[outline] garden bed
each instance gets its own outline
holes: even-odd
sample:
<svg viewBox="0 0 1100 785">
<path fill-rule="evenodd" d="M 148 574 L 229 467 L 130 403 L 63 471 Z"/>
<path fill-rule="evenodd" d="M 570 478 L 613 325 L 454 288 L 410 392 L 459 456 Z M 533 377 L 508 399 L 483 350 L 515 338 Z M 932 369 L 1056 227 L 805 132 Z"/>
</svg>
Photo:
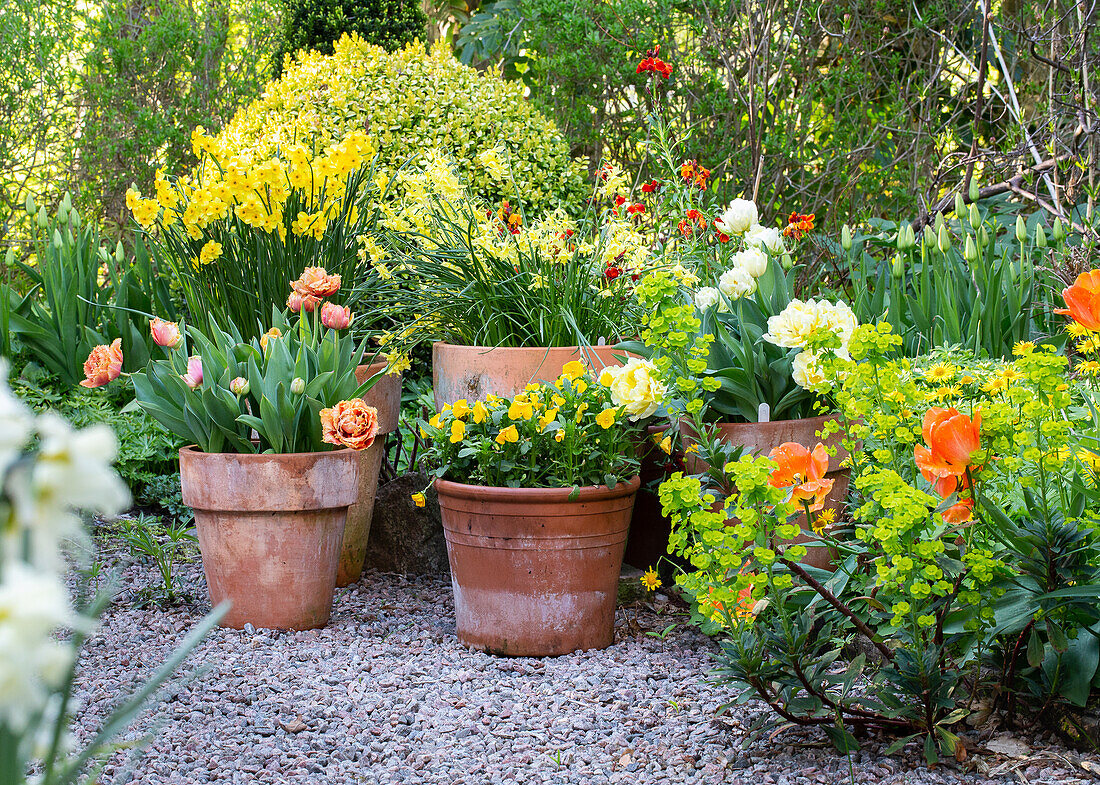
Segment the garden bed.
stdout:
<svg viewBox="0 0 1100 785">
<path fill-rule="evenodd" d="M 292 633 L 217 629 L 199 646 L 183 669 L 206 668 L 190 682 L 178 681 L 167 690 L 165 701 L 142 717 L 125 738 L 132 741 L 159 727 L 132 780 L 146 784 L 222 782 L 431 783 L 831 783 L 1093 782 L 1087 766 L 1100 772 L 1100 761 L 1030 738 L 1017 758 L 1003 754 L 972 755 L 969 773 L 946 767 L 926 769 L 916 748 L 886 758 L 874 742 L 848 760 L 816 735 L 788 731 L 742 752 L 745 730 L 761 710 L 753 703 L 716 719 L 717 706 L 734 695 L 706 684 L 715 646 L 691 627 L 679 626 L 660 639 L 674 609 L 661 597 L 618 610 L 615 643 L 609 649 L 549 659 L 508 659 L 472 652 L 456 642 L 449 582 L 444 579 L 369 572 L 358 584 L 338 591 L 331 624 L 319 631 Z M 77 741 L 86 742 L 114 701 L 138 687 L 208 609 L 203 602 L 168 610 L 134 608 L 128 602 L 136 590 L 158 580 L 152 568 L 131 565 L 121 576 L 125 590 L 83 650 L 78 684 Z M 198 562 L 180 566 L 182 585 L 196 598 L 206 595 Z M 105 784 L 127 783 L 124 753 L 118 753 L 104 771 Z"/>
</svg>

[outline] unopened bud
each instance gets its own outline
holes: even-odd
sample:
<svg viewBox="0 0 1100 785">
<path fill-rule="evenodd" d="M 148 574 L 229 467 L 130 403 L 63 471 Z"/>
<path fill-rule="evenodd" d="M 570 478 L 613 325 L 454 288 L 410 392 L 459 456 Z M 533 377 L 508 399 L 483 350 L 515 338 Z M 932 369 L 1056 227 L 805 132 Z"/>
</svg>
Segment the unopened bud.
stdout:
<svg viewBox="0 0 1100 785">
<path fill-rule="evenodd" d="M 942 225 L 939 229 L 937 237 L 937 246 L 942 254 L 946 255 L 951 246 L 950 236 L 945 225 Z"/>
<path fill-rule="evenodd" d="M 954 203 L 956 217 L 960 219 L 963 217 L 966 209 L 966 205 L 963 197 L 961 193 L 956 193 Z"/>
<path fill-rule="evenodd" d="M 76 209 L 72 209 L 69 213 L 69 219 L 71 227 L 75 230 L 80 228 L 81 221 L 79 213 Z"/>
<path fill-rule="evenodd" d="M 944 228 L 946 223 L 944 217 L 942 213 L 937 213 L 935 221 L 935 230 L 938 234 L 942 228 Z"/>
<path fill-rule="evenodd" d="M 40 229 L 45 229 L 48 225 L 48 215 L 44 206 L 39 208 L 37 215 L 37 224 Z"/>
<path fill-rule="evenodd" d="M 793 259 L 788 253 L 784 253 L 781 259 L 781 265 L 784 270 L 788 270 L 792 269 L 794 264 Z"/>
<path fill-rule="evenodd" d="M 843 249 L 846 252 L 850 251 L 852 247 L 852 237 L 850 228 L 846 223 L 842 227 L 840 237 L 840 242 Z"/>
<path fill-rule="evenodd" d="M 923 233 L 923 241 L 925 246 L 933 246 L 937 243 L 936 231 L 930 226 L 925 226 Z"/>
<path fill-rule="evenodd" d="M 53 235 L 52 242 L 53 245 L 58 248 L 61 248 L 63 244 L 63 240 L 61 235 L 59 231 L 55 228 Z"/>
<path fill-rule="evenodd" d="M 977 180 L 972 177 L 969 184 L 968 198 L 971 203 L 977 202 L 980 198 L 980 192 Z"/>
<path fill-rule="evenodd" d="M 5 265 L 8 267 L 13 267 L 15 264 L 15 247 L 10 245 L 5 255 Z"/>
<path fill-rule="evenodd" d="M 967 235 L 964 248 L 964 258 L 969 262 L 973 262 L 977 260 L 978 256 L 973 236 Z"/>
<path fill-rule="evenodd" d="M 978 236 L 979 244 L 983 247 L 991 246 L 992 238 L 984 225 L 979 229 Z"/>
<path fill-rule="evenodd" d="M 1061 243 L 1066 237 L 1063 225 L 1060 218 L 1055 218 L 1052 231 L 1052 238 L 1055 243 Z"/>
<path fill-rule="evenodd" d="M 116 243 L 116 248 L 114 254 L 115 260 L 120 266 L 125 260 L 125 254 L 123 245 L 120 240 Z"/>
<path fill-rule="evenodd" d="M 1038 224 L 1036 230 L 1036 245 L 1041 248 L 1047 247 L 1047 243 L 1046 234 L 1043 228 L 1042 224 Z"/>
<path fill-rule="evenodd" d="M 238 396 L 243 396 L 248 395 L 250 388 L 248 380 L 243 377 L 237 377 L 230 381 L 230 389 L 232 393 Z"/>
<path fill-rule="evenodd" d="M 1027 241 L 1027 228 L 1026 223 L 1022 215 L 1018 215 L 1016 220 L 1015 229 L 1015 233 L 1018 243 L 1023 244 Z"/>
<path fill-rule="evenodd" d="M 982 222 L 980 212 L 975 204 L 970 204 L 968 210 L 968 216 L 971 227 L 976 230 L 980 227 Z"/>
<path fill-rule="evenodd" d="M 101 247 L 98 250 L 98 255 L 101 261 L 106 264 L 110 261 L 111 257 L 107 252 L 105 248 Z"/>
<path fill-rule="evenodd" d="M 905 268 L 903 258 L 899 255 L 894 255 L 891 264 L 891 271 L 893 276 L 899 279 L 903 277 Z"/>
<path fill-rule="evenodd" d="M 29 216 L 34 216 L 37 211 L 37 207 L 32 194 L 28 193 L 24 205 L 26 211 Z"/>
<path fill-rule="evenodd" d="M 303 393 L 305 389 L 305 381 L 300 377 L 295 377 L 292 381 L 290 387 L 292 394 L 299 395 Z"/>
<path fill-rule="evenodd" d="M 72 209 L 72 203 L 70 195 L 67 191 L 63 196 L 60 205 L 60 209 L 67 213 Z"/>
</svg>

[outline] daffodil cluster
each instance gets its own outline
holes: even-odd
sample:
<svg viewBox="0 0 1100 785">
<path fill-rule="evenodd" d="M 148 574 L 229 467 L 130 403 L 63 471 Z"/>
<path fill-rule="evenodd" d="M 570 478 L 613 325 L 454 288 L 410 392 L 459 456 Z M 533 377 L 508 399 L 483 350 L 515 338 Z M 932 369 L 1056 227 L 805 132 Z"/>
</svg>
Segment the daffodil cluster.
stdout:
<svg viewBox="0 0 1100 785">
<path fill-rule="evenodd" d="M 522 392 L 508 399 L 489 394 L 484 401 L 458 400 L 421 424 L 421 436 L 430 442 L 429 461 L 435 465 L 433 476 L 464 483 L 497 487 L 559 487 L 613 485 L 631 479 L 637 472 L 637 427 L 632 424 L 624 406 L 615 405 L 610 389 L 596 380 L 582 362 L 573 361 L 565 365 L 559 378 L 552 383 L 531 384 Z"/>
</svg>

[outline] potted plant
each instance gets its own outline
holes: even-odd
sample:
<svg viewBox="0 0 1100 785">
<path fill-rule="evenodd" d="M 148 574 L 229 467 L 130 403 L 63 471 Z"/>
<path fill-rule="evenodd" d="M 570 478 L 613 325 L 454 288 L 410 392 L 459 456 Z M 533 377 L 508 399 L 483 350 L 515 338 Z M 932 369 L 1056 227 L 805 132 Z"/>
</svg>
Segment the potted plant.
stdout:
<svg viewBox="0 0 1100 785">
<path fill-rule="evenodd" d="M 491 396 L 484 402 L 457 401 L 422 425 L 443 520 L 452 577 L 459 640 L 475 648 L 502 655 L 550 656 L 610 645 L 613 640 L 617 583 L 638 480 L 635 441 L 637 433 L 623 405 L 616 405 L 608 388 L 592 379 L 582 363 L 568 362 L 556 382 L 534 385 L 508 400 Z"/>
<path fill-rule="evenodd" d="M 233 604 L 222 620 L 223 626 L 306 629 L 324 626 L 329 618 L 348 507 L 358 500 L 360 465 L 359 452 L 372 446 L 378 431 L 377 412 L 360 398 L 372 382 L 358 383 L 355 373 L 364 349 L 343 333 L 351 315 L 329 301 L 309 313 L 300 307 L 298 315 L 273 309 L 272 326 L 261 337 L 249 339 L 213 326 L 207 331 L 154 319 L 151 328 L 155 341 L 169 351 L 166 359 L 151 361 L 143 371 L 130 375 L 139 405 L 172 433 L 190 443 L 179 452 L 183 501 L 194 509 L 197 533 L 212 604 L 228 600 Z M 122 355 L 117 346 L 95 348 L 85 365 L 88 386 L 102 386 L 118 376 Z M 324 282 L 324 298 L 338 291 L 340 281 L 319 268 L 307 268 L 295 286 L 305 281 Z"/>
<path fill-rule="evenodd" d="M 433 384 L 437 409 L 458 400 L 483 400 L 489 395 L 509 397 L 523 390 L 528 383 L 554 378 L 565 363 L 579 359 L 596 369 L 620 362 L 625 353 L 613 345 L 636 323 L 631 289 L 648 262 L 648 243 L 636 229 L 637 205 L 626 205 L 618 194 L 629 189 L 621 172 L 604 172 L 591 207 L 576 220 L 559 211 L 536 218 L 523 213 L 519 193 L 515 202 L 488 205 L 469 195 L 444 158 L 434 157 L 425 160 L 422 172 L 403 174 L 406 195 L 385 224 L 393 230 L 389 248 L 397 260 L 390 266 L 378 262 L 364 285 L 379 304 L 378 318 L 389 318 L 400 326 L 382 340 L 396 351 L 408 351 L 415 343 L 432 340 Z M 507 167 L 502 159 L 494 170 L 507 182 Z"/>
</svg>

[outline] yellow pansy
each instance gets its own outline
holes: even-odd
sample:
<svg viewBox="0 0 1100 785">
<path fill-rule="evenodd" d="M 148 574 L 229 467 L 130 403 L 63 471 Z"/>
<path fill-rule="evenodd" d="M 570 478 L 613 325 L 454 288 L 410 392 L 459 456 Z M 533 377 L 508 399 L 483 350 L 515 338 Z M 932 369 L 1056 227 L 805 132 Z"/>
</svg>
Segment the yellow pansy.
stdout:
<svg viewBox="0 0 1100 785">
<path fill-rule="evenodd" d="M 585 365 L 582 362 L 574 360 L 566 363 L 562 369 L 562 375 L 574 381 L 586 373 L 587 369 Z"/>
<path fill-rule="evenodd" d="M 525 395 L 518 395 L 513 400 L 508 410 L 508 417 L 513 420 L 529 420 L 533 415 L 534 407 Z"/>
<path fill-rule="evenodd" d="M 616 421 L 616 411 L 610 407 L 601 411 L 596 417 L 596 421 L 599 426 L 605 430 L 611 427 Z"/>
<path fill-rule="evenodd" d="M 556 442 L 562 442 L 565 437 L 565 433 L 564 429 L 559 429 L 555 434 L 554 438 Z"/>
<path fill-rule="evenodd" d="M 477 401 L 472 408 L 472 419 L 475 424 L 480 424 L 485 420 L 488 414 L 488 410 L 482 402 Z"/>
<path fill-rule="evenodd" d="M 517 442 L 519 438 L 518 430 L 514 425 L 510 425 L 499 432 L 495 438 L 495 440 L 498 444 L 513 443 Z"/>
<path fill-rule="evenodd" d="M 418 492 L 411 495 L 411 498 L 414 503 L 416 507 L 420 508 L 425 507 L 426 503 L 426 499 L 425 494 L 421 492 Z"/>
<path fill-rule="evenodd" d="M 452 443 L 459 443 L 465 438 L 465 424 L 462 420 L 456 419 L 451 424 L 449 441 Z"/>
<path fill-rule="evenodd" d="M 538 423 L 540 430 L 545 430 L 546 427 L 556 419 L 559 411 L 557 408 L 547 409 L 539 418 Z"/>
<path fill-rule="evenodd" d="M 455 417 L 461 419 L 465 418 L 469 414 L 471 410 L 466 399 L 459 399 L 454 402 L 453 407 L 453 412 Z"/>
<path fill-rule="evenodd" d="M 440 414 L 435 414 L 429 421 L 429 425 L 434 428 L 438 428 L 441 427 L 441 423 Z"/>
</svg>

